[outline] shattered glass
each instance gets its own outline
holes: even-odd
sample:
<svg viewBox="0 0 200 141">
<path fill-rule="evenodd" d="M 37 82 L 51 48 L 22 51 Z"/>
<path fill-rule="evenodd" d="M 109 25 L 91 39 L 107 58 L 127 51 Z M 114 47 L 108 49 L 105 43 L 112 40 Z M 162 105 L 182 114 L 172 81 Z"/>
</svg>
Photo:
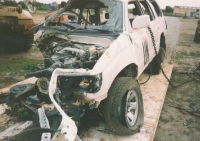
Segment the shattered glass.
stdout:
<svg viewBox="0 0 200 141">
<path fill-rule="evenodd" d="M 88 28 L 103 30 L 112 31 L 122 31 L 123 10 L 122 4 L 123 5 L 121 1 L 113 0 L 98 0 L 103 3 L 107 6 L 109 7 L 109 12 L 108 10 L 109 15 L 109 19 L 108 19 L 106 24 L 94 27 L 92 27 L 88 26 Z M 65 10 L 66 6 L 63 10 L 62 8 L 56 12 L 45 21 L 45 25 L 49 25 L 48 24 L 51 20 L 52 22 L 55 17 L 59 17 L 66 9 Z M 74 2 L 73 4 L 72 1 L 73 0 L 69 1 L 68 2 L 68 9 L 71 5 L 71 7 L 75 6 Z"/>
<path fill-rule="evenodd" d="M 109 7 L 109 18 L 106 24 L 101 26 L 102 29 L 109 30 L 109 31 L 122 30 L 122 24 L 123 16 L 122 18 L 123 13 L 122 8 L 123 10 L 122 6 L 122 2 L 113 0 L 99 0 L 102 2 L 107 6 Z"/>
</svg>

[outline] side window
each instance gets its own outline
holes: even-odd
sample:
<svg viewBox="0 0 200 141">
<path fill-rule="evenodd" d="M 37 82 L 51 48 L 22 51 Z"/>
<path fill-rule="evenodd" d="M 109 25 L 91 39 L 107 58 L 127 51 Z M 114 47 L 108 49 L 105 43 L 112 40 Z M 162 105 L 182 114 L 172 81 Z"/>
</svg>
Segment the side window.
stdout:
<svg viewBox="0 0 200 141">
<path fill-rule="evenodd" d="M 95 26 L 100 24 L 101 22 L 100 18 L 100 14 L 98 13 L 97 9 L 84 9 L 83 12 L 83 16 L 84 16 L 86 20 L 90 22 L 90 24 Z M 82 23 L 85 24 L 85 23 L 86 22 Z"/>
<path fill-rule="evenodd" d="M 132 26 L 132 22 L 135 18 L 137 16 L 142 15 L 140 10 L 136 2 L 129 2 L 128 5 L 128 18 L 130 22 L 131 27 Z"/>
<path fill-rule="evenodd" d="M 151 2 L 151 3 L 153 6 L 158 16 L 162 16 L 162 12 L 160 8 L 156 2 L 154 1 Z"/>
<path fill-rule="evenodd" d="M 151 21 L 155 19 L 155 15 L 154 15 L 152 10 L 151 9 L 147 4 L 146 1 L 142 1 L 141 0 L 140 5 L 142 8 L 144 12 L 144 14 L 151 16 L 150 17 L 150 19 Z"/>
<path fill-rule="evenodd" d="M 100 8 L 100 12 L 101 22 L 106 22 L 109 18 L 109 9 L 107 8 Z"/>
<path fill-rule="evenodd" d="M 94 15 L 95 14 L 95 10 L 93 9 L 84 9 L 83 11 L 83 15 L 85 18 L 86 19 L 89 21 L 89 19 L 90 15 Z"/>
</svg>

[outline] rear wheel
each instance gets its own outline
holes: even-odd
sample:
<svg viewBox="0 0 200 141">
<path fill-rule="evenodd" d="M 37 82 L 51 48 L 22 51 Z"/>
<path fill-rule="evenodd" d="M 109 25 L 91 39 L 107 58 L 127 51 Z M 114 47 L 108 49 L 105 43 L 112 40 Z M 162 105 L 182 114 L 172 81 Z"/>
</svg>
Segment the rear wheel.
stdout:
<svg viewBox="0 0 200 141">
<path fill-rule="evenodd" d="M 159 74 L 161 67 L 165 57 L 165 52 L 166 52 L 164 48 L 160 47 L 159 52 L 157 55 L 157 57 L 156 55 L 152 61 L 152 74 L 155 75 Z"/>
<path fill-rule="evenodd" d="M 142 96 L 139 85 L 135 79 L 127 77 L 120 77 L 115 80 L 110 89 L 108 93 L 108 97 L 106 101 L 104 116 L 109 128 L 115 133 L 119 135 L 131 135 L 139 131 L 139 130 L 143 123 L 143 103 Z"/>
</svg>

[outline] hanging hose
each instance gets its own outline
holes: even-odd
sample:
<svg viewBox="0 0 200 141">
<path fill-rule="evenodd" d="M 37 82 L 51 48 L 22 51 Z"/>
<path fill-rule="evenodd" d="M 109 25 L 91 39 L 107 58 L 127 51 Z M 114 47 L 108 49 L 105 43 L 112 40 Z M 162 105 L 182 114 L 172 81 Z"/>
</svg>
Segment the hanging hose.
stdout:
<svg viewBox="0 0 200 141">
<path fill-rule="evenodd" d="M 150 78 L 152 75 L 152 63 L 150 63 L 150 73 L 148 79 L 144 82 L 140 83 L 140 85 L 142 85 L 148 82 Z"/>
<path fill-rule="evenodd" d="M 161 65 L 161 68 L 160 68 L 162 72 L 162 73 L 166 79 L 173 88 L 176 88 L 180 86 L 193 81 L 195 80 L 197 80 L 192 77 L 192 79 L 187 81 L 175 86 L 169 79 L 166 75 Z M 161 63 L 158 57 L 158 53 L 157 53 L 155 41 L 153 33 L 150 27 L 148 27 L 148 29 L 150 33 L 152 40 L 153 45 L 156 56 L 157 59 L 160 64 L 161 64 Z"/>
</svg>

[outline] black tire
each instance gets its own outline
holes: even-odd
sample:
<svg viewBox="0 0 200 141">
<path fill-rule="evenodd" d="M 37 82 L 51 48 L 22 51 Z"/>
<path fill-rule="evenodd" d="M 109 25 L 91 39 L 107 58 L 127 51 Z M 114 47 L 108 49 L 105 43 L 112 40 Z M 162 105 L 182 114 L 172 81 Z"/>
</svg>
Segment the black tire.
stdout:
<svg viewBox="0 0 200 141">
<path fill-rule="evenodd" d="M 24 52 L 29 50 L 32 46 L 34 38 L 34 35 L 32 34 L 25 34 L 23 35 L 25 39 L 25 41 L 24 45 L 23 45 L 19 48 L 19 52 L 20 51 Z"/>
<path fill-rule="evenodd" d="M 194 38 L 194 42 L 200 42 L 200 35 L 198 35 L 198 28 L 196 28 L 196 30 Z"/>
<path fill-rule="evenodd" d="M 0 50 L 3 51 L 5 51 L 7 53 L 12 53 L 28 51 L 32 46 L 33 42 L 33 34 L 25 34 L 17 33 L 13 34 L 11 33 L 7 33 L 9 34 L 5 34 L 5 35 L 0 37 L 0 48 L 1 46 Z"/>
<path fill-rule="evenodd" d="M 111 87 L 108 93 L 108 97 L 105 102 L 104 116 L 110 130 L 114 133 L 120 135 L 131 135 L 138 132 L 140 128 L 143 124 L 144 117 L 143 110 L 143 102 L 142 95 L 140 90 L 140 86 L 134 78 L 126 77 L 118 77 L 120 78 L 116 78 Z M 134 110 L 129 108 L 131 108 L 129 104 L 134 103 L 130 100 L 135 100 L 137 106 L 136 106 Z M 134 120 L 131 121 L 130 114 L 132 114 L 131 116 L 135 115 Z M 129 98 L 128 100 L 126 99 Z"/>
<path fill-rule="evenodd" d="M 151 63 L 152 66 L 151 70 L 152 68 L 152 74 L 155 75 L 159 74 L 161 67 L 162 64 L 164 60 L 165 56 L 165 54 L 166 50 L 164 48 L 160 47 L 157 57 L 156 55 L 152 61 L 152 65 Z"/>
</svg>

